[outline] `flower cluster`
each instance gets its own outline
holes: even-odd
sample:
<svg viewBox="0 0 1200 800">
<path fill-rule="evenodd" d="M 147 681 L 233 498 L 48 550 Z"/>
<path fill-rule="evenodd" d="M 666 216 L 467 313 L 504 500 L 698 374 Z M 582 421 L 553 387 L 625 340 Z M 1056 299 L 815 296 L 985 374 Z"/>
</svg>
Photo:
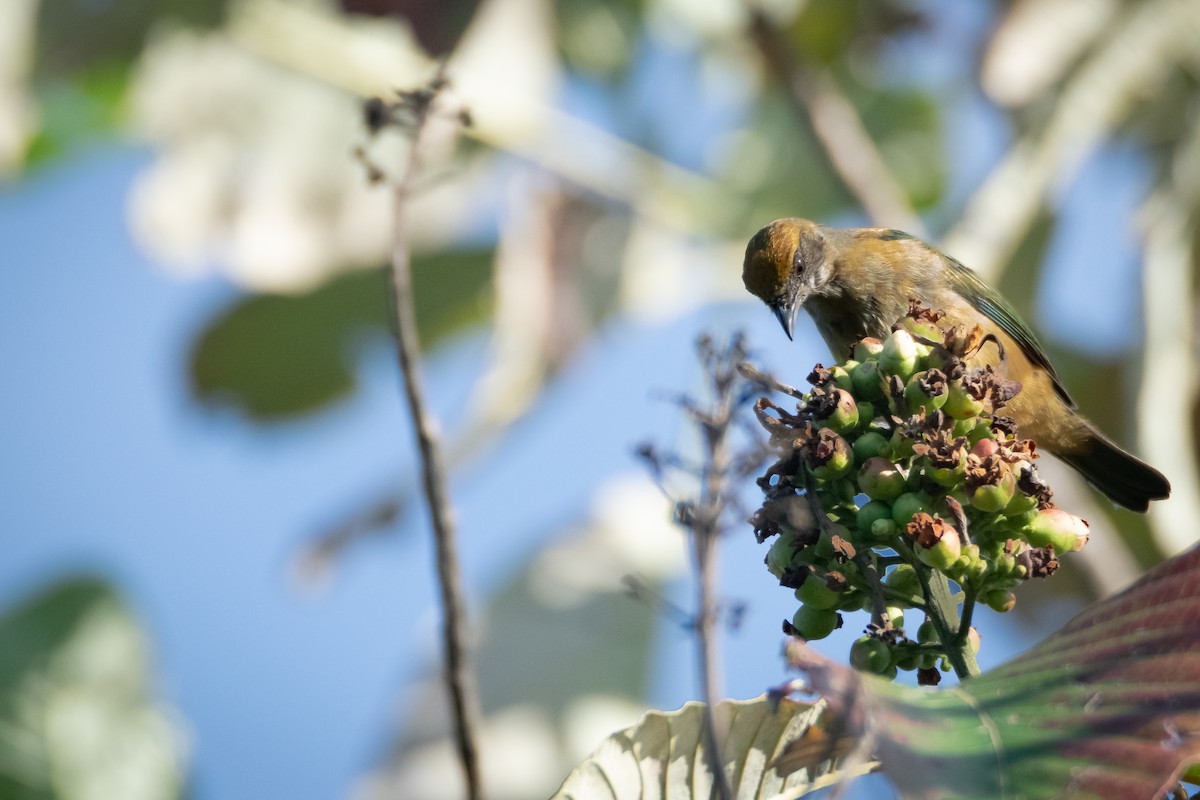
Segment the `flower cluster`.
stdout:
<svg viewBox="0 0 1200 800">
<path fill-rule="evenodd" d="M 915 303 L 886 340 L 867 338 L 855 344 L 851 360 L 828 369 L 818 365 L 808 379 L 814 388 L 801 395 L 794 414 L 761 397 L 754 408 L 780 458 L 759 480 L 766 500 L 750 520 L 760 542 L 777 535 L 765 560 L 770 571 L 801 603 L 789 627 L 804 639 L 821 639 L 843 623 L 839 612 L 870 610 L 874 620 L 850 654 L 856 667 L 891 676 L 899 669 L 920 669 L 922 682 L 937 682 L 935 664 L 946 670 L 947 635 L 958 634 L 960 645 L 977 647 L 977 636 L 969 626 L 959 634 L 931 615 L 930 577 L 938 574 L 958 585 L 964 618 L 977 600 L 998 611 L 1008 611 L 1016 601 L 1011 591 L 1024 580 L 1053 574 L 1063 553 L 1081 548 L 1087 540 L 1087 523 L 1054 507 L 1049 486 L 1037 475 L 1035 443 L 1017 438 L 1013 421 L 1000 412 L 1021 388 L 988 365 L 971 366 L 982 347 L 1001 347 L 978 327 L 942 326 L 942 315 Z M 911 640 L 904 632 L 904 611 L 918 608 L 929 617 Z"/>
</svg>

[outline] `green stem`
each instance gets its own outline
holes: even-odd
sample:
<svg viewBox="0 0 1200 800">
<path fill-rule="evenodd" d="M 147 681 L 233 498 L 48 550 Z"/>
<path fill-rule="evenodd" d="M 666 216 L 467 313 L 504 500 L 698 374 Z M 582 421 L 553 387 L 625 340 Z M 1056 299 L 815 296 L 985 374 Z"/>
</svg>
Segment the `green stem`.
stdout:
<svg viewBox="0 0 1200 800">
<path fill-rule="evenodd" d="M 968 627 L 964 627 L 959 617 L 956 597 L 951 594 L 948 581 L 945 575 L 930 568 L 917 558 L 912 549 L 905 542 L 898 542 L 896 549 L 913 567 L 920 581 L 926 604 L 925 612 L 936 630 L 939 640 L 943 644 L 947 657 L 960 680 L 981 674 L 971 650 L 967 635 Z M 961 599 L 970 606 L 967 611 L 973 610 L 974 596 L 965 593 Z"/>
</svg>

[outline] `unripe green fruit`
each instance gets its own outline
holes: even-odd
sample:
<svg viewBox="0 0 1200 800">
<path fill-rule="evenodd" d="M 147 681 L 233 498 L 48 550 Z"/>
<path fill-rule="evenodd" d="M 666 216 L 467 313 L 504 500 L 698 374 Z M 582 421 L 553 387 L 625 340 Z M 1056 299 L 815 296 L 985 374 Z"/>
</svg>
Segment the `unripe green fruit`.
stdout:
<svg viewBox="0 0 1200 800">
<path fill-rule="evenodd" d="M 854 641 L 850 651 L 850 662 L 853 667 L 858 670 L 875 674 L 885 673 L 892 661 L 892 655 L 889 647 L 881 639 L 865 635 Z"/>
<path fill-rule="evenodd" d="M 899 528 L 890 517 L 890 507 L 889 509 L 889 517 L 875 520 L 872 525 L 870 531 L 872 540 L 881 543 L 890 543 L 899 532 Z"/>
<path fill-rule="evenodd" d="M 1004 613 L 1012 609 L 1015 605 L 1015 596 L 1009 591 L 1005 589 L 995 589 L 984 594 L 980 599 L 989 607 L 998 612 Z"/>
<path fill-rule="evenodd" d="M 860 466 L 870 458 L 877 457 L 888 458 L 891 454 L 891 448 L 887 437 L 877 431 L 871 430 L 863 433 L 856 438 L 852 446 L 856 463 Z"/>
<path fill-rule="evenodd" d="M 858 425 L 859 420 L 858 409 L 854 399 L 850 392 L 836 387 L 833 392 L 836 403 L 833 413 L 827 418 L 815 421 L 818 428 L 825 427 L 839 433 L 844 433 L 853 429 Z"/>
<path fill-rule="evenodd" d="M 910 649 L 895 658 L 895 664 L 898 670 L 911 671 L 916 669 L 919 663 L 919 652 Z"/>
<path fill-rule="evenodd" d="M 908 564 L 899 564 L 892 568 L 884 579 L 884 584 L 902 594 L 922 597 L 922 590 L 920 580 L 912 566 Z"/>
<path fill-rule="evenodd" d="M 1052 546 L 1057 554 L 1061 554 L 1082 548 L 1088 538 L 1088 524 L 1082 519 L 1056 508 L 1039 511 L 1035 518 L 1025 529 L 1025 537 L 1030 544 L 1036 547 Z"/>
<path fill-rule="evenodd" d="M 905 492 L 895 499 L 892 505 L 892 519 L 901 527 L 906 526 L 915 514 L 923 512 L 930 513 L 930 499 L 926 494 L 915 492 Z"/>
<path fill-rule="evenodd" d="M 872 402 L 865 400 L 857 401 L 859 415 L 859 428 L 865 428 L 871 424 L 878 416 L 878 412 L 875 406 Z"/>
<path fill-rule="evenodd" d="M 949 416 L 957 420 L 964 420 L 976 417 L 984 411 L 984 404 L 980 401 L 973 398 L 960 381 L 952 381 L 949 385 L 947 395 L 941 409 Z"/>
<path fill-rule="evenodd" d="M 849 473 L 854 463 L 853 453 L 847 442 L 840 435 L 826 440 L 821 445 L 828 445 L 829 451 L 822 453 L 825 459 L 824 463 L 815 464 L 810 460 L 810 470 L 813 476 L 823 481 L 830 482 L 842 477 Z"/>
<path fill-rule="evenodd" d="M 983 440 L 995 440 L 995 433 L 988 424 L 981 424 L 977 423 L 966 435 L 970 444 L 974 445 Z"/>
<path fill-rule="evenodd" d="M 928 413 L 942 407 L 947 398 L 947 392 L 944 377 L 939 381 L 928 380 L 930 370 L 915 373 L 905 386 L 904 395 L 909 404 L 911 411 L 915 413 L 919 410 L 924 410 Z"/>
<path fill-rule="evenodd" d="M 1037 509 L 1037 500 L 1033 497 L 1017 491 L 1011 500 L 1004 509 L 1003 512 L 1010 520 L 1024 515 Z"/>
<path fill-rule="evenodd" d="M 936 323 L 929 321 L 906 316 L 901 323 L 908 332 L 916 339 L 920 339 L 939 344 L 943 341 L 944 337 L 943 333 Z"/>
<path fill-rule="evenodd" d="M 892 452 L 891 457 L 899 461 L 912 457 L 914 453 L 913 448 L 914 441 L 901 430 L 898 427 L 893 433 L 889 442 Z"/>
<path fill-rule="evenodd" d="M 769 572 L 778 579 L 782 578 L 784 572 L 791 564 L 798 549 L 792 536 L 784 532 L 771 545 L 765 558 L 765 562 Z"/>
<path fill-rule="evenodd" d="M 834 385 L 839 389 L 849 392 L 853 392 L 853 383 L 849 369 L 857 366 L 856 362 L 849 361 L 842 365 L 836 365 L 830 369 L 833 379 Z"/>
<path fill-rule="evenodd" d="M 860 533 L 869 537 L 872 533 L 874 523 L 878 520 L 892 520 L 892 509 L 888 503 L 872 499 L 858 510 L 856 518 L 856 529 Z"/>
<path fill-rule="evenodd" d="M 947 488 L 953 487 L 960 482 L 965 471 L 965 466 L 961 461 L 957 466 L 951 467 L 935 467 L 926 460 L 923 465 L 923 474 L 928 478 L 940 486 Z"/>
<path fill-rule="evenodd" d="M 917 641 L 922 644 L 937 643 L 939 639 L 936 628 L 931 620 L 926 619 L 917 630 Z"/>
<path fill-rule="evenodd" d="M 855 344 L 853 348 L 853 359 L 863 363 L 877 360 L 883 349 L 883 343 L 878 339 L 871 337 L 866 337 Z"/>
<path fill-rule="evenodd" d="M 956 531 L 948 527 L 936 544 L 928 548 L 915 546 L 918 557 L 925 564 L 937 570 L 944 572 L 950 569 L 957 561 L 961 554 L 961 541 Z"/>
<path fill-rule="evenodd" d="M 952 432 L 954 437 L 967 436 L 977 427 L 978 418 L 973 417 L 969 418 L 956 420 Z M 945 405 L 942 409 L 945 410 Z"/>
<path fill-rule="evenodd" d="M 900 329 L 890 334 L 884 342 L 882 351 L 879 357 L 880 368 L 884 373 L 897 375 L 906 380 L 916 371 L 919 355 L 916 342 L 907 331 Z"/>
<path fill-rule="evenodd" d="M 998 483 L 966 488 L 972 506 L 982 511 L 993 513 L 1002 511 L 1013 498 L 1016 491 L 1016 480 L 1010 471 L 1005 470 Z"/>
<path fill-rule="evenodd" d="M 889 605 L 885 607 L 885 612 L 894 628 L 903 628 L 905 618 L 904 609 L 897 605 Z"/>
<path fill-rule="evenodd" d="M 808 641 L 813 641 L 825 638 L 840 625 L 840 615 L 832 609 L 819 609 L 804 605 L 797 610 L 792 619 L 792 624 L 799 636 Z"/>
<path fill-rule="evenodd" d="M 879 457 L 873 457 L 866 460 L 858 473 L 858 483 L 863 493 L 873 500 L 888 501 L 895 499 L 903 492 L 905 484 L 905 476 L 896 465 L 887 459 Z"/>
<path fill-rule="evenodd" d="M 795 591 L 795 598 L 806 606 L 818 609 L 832 609 L 837 606 L 841 598 L 840 593 L 829 589 L 824 579 L 815 573 L 810 573 L 801 585 Z"/>
<path fill-rule="evenodd" d="M 856 398 L 871 402 L 883 399 L 884 395 L 883 376 L 877 361 L 863 361 L 852 371 L 851 376 L 853 387 L 853 392 Z"/>
</svg>

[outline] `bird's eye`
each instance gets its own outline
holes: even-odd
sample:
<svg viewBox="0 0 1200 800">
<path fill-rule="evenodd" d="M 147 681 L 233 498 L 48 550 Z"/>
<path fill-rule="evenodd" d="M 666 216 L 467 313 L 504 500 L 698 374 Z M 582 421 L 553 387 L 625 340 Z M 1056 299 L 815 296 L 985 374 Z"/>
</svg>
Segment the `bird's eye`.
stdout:
<svg viewBox="0 0 1200 800">
<path fill-rule="evenodd" d="M 794 251 L 792 269 L 793 273 L 798 275 L 803 273 L 805 266 L 805 261 L 803 252 L 799 247 Z"/>
</svg>

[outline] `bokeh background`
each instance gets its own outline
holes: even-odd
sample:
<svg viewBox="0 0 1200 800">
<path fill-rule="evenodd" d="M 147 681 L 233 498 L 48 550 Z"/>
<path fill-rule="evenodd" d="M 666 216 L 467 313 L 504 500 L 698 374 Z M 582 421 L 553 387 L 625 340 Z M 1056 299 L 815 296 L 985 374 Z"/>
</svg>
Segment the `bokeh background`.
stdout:
<svg viewBox="0 0 1200 800">
<path fill-rule="evenodd" d="M 746 331 L 758 363 L 794 383 L 828 355 L 807 321 L 793 344 L 739 283 L 742 247 L 758 227 L 781 215 L 898 227 L 926 236 L 1000 286 L 1039 332 L 1085 413 L 1170 476 L 1175 494 L 1143 517 L 1115 509 L 1056 464 L 1043 466 L 1062 504 L 1092 521 L 1093 541 L 1048 585 L 1025 586 L 1011 615 L 983 614 L 983 666 L 997 665 L 1196 537 L 1196 219 L 1200 204 L 1200 2 L 1190 0 L 135 0 L 3 0 L 0 12 L 0 798 L 436 798 L 460 796 L 441 693 L 432 549 L 390 335 L 386 269 L 394 208 L 386 182 L 404 163 L 403 136 L 366 137 L 361 100 L 425 82 L 442 60 L 473 126 L 437 123 L 409 211 L 426 386 L 448 449 L 484 710 L 483 767 L 493 798 L 542 798 L 612 730 L 697 697 L 685 540 L 670 523 L 671 500 L 695 491 L 684 472 L 660 492 L 631 454 L 645 440 L 694 461 L 698 441 L 669 397 L 703 386 L 692 348 L 697 335 Z M 783 680 L 780 625 L 795 601 L 768 576 L 748 525 L 729 531 L 720 557 L 725 694 L 746 699 Z M 819 648 L 841 659 L 864 620 L 852 620 Z M 662 594 L 656 605 L 622 591 L 627 574 Z M 384 171 L 382 186 L 368 182 L 365 160 Z M 878 782 L 860 796 L 889 796 Z"/>
</svg>

